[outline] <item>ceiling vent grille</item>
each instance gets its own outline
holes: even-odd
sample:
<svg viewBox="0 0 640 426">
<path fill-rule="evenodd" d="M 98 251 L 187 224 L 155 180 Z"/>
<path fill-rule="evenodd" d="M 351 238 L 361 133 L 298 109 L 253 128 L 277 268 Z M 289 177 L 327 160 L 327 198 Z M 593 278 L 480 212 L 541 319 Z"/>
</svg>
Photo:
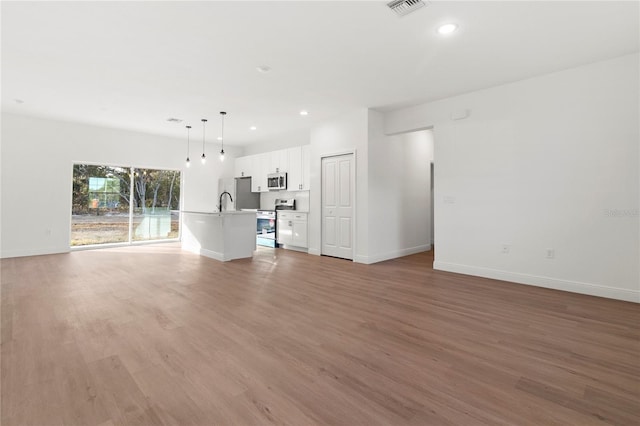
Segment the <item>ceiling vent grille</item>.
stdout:
<svg viewBox="0 0 640 426">
<path fill-rule="evenodd" d="M 426 6 L 425 2 L 421 0 L 395 0 L 386 4 L 392 10 L 399 16 L 404 16 L 421 8 Z"/>
<path fill-rule="evenodd" d="M 178 118 L 170 117 L 169 119 L 168 117 L 166 121 L 171 122 L 179 123 L 183 121 L 183 120 Z"/>
</svg>

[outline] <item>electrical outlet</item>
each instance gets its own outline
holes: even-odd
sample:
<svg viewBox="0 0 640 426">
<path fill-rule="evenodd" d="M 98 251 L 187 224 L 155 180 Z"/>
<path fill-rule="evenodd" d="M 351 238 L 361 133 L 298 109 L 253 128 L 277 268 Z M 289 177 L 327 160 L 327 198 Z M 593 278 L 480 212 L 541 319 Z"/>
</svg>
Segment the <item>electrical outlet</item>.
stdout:
<svg viewBox="0 0 640 426">
<path fill-rule="evenodd" d="M 51 236 L 52 233 L 52 229 L 50 228 L 46 228 L 45 231 L 45 235 L 47 236 Z"/>
<path fill-rule="evenodd" d="M 510 252 L 510 245 L 506 244 L 502 244 L 501 249 L 501 253 L 504 254 L 509 254 Z"/>
<path fill-rule="evenodd" d="M 546 254 L 546 258 L 549 259 L 554 259 L 555 257 L 555 250 L 552 248 L 548 248 L 546 249 L 545 250 Z"/>
</svg>

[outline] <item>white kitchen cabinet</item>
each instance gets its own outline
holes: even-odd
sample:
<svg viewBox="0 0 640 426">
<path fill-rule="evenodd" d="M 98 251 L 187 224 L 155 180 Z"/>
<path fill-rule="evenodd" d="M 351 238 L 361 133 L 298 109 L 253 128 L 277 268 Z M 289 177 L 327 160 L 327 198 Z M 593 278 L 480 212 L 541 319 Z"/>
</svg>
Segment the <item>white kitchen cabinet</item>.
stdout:
<svg viewBox="0 0 640 426">
<path fill-rule="evenodd" d="M 286 172 L 288 181 L 287 188 L 290 191 L 309 190 L 310 162 L 309 149 L 309 145 L 301 146 L 259 154 L 235 158 L 234 169 L 234 173 L 235 177 L 252 177 L 252 192 L 268 192 L 267 183 L 267 175 L 271 173 Z"/>
<path fill-rule="evenodd" d="M 280 150 L 269 152 L 269 166 L 267 170 L 267 174 L 272 173 L 281 173 L 288 172 L 289 164 L 288 153 L 286 149 L 282 149 L 284 150 Z"/>
<path fill-rule="evenodd" d="M 288 149 L 289 168 L 288 175 L 288 190 L 292 191 L 309 190 L 310 162 L 310 150 L 309 144 L 305 146 L 296 147 Z"/>
<path fill-rule="evenodd" d="M 306 145 L 301 147 L 302 159 L 302 183 L 301 190 L 310 190 L 310 145 Z"/>
<path fill-rule="evenodd" d="M 251 158 L 252 184 L 252 192 L 268 192 L 267 183 L 267 177 L 270 158 L 269 155 L 271 153 L 264 153 L 250 156 Z"/>
<path fill-rule="evenodd" d="M 288 191 L 294 191 L 301 190 L 303 185 L 302 162 L 302 152 L 301 147 L 294 147 L 287 150 L 289 167 L 287 179 L 288 179 Z"/>
<path fill-rule="evenodd" d="M 293 231 L 293 224 L 287 219 L 283 218 L 281 213 L 277 211 L 278 220 L 277 218 L 276 236 L 276 240 L 278 244 L 283 245 L 291 245 L 292 241 Z"/>
<path fill-rule="evenodd" d="M 299 216 L 303 216 L 305 219 L 293 219 L 293 240 L 292 245 L 299 247 L 308 248 L 308 236 L 307 213 L 296 215 Z"/>
<path fill-rule="evenodd" d="M 308 233 L 307 226 L 308 222 L 307 213 L 295 212 L 287 212 L 277 211 L 277 243 L 286 246 L 293 246 L 301 248 L 308 248 Z"/>
<path fill-rule="evenodd" d="M 246 156 L 244 157 L 239 157 L 235 159 L 234 169 L 235 173 L 235 177 L 248 177 L 252 176 L 252 171 L 251 156 Z"/>
</svg>

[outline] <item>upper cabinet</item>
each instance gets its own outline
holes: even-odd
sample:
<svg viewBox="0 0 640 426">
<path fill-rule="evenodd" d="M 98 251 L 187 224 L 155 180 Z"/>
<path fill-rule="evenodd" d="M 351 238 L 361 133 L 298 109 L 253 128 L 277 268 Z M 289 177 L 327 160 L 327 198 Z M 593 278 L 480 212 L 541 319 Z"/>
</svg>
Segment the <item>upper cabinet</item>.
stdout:
<svg viewBox="0 0 640 426">
<path fill-rule="evenodd" d="M 309 190 L 310 160 L 310 145 L 301 146 L 254 155 L 235 158 L 235 177 L 252 177 L 252 192 L 267 192 L 267 175 L 273 173 L 282 173 L 286 172 L 288 181 L 287 190 L 290 191 Z"/>
<path fill-rule="evenodd" d="M 245 157 L 239 157 L 235 159 L 235 177 L 247 177 L 252 176 L 252 159 L 250 155 Z"/>
<path fill-rule="evenodd" d="M 287 150 L 288 157 L 289 167 L 287 178 L 288 182 L 288 190 L 294 191 L 302 189 L 302 184 L 303 180 L 302 173 L 302 154 L 301 147 L 294 147 Z"/>
<path fill-rule="evenodd" d="M 282 150 L 274 151 L 267 153 L 269 156 L 269 164 L 268 173 L 279 173 L 288 172 L 289 166 L 289 161 L 286 148 Z"/>
<path fill-rule="evenodd" d="M 270 157 L 269 154 L 271 153 L 264 153 L 251 156 L 252 180 L 252 192 L 268 192 L 267 181 L 267 177 L 269 166 Z"/>
<path fill-rule="evenodd" d="M 293 191 L 310 189 L 309 181 L 310 171 L 310 145 L 305 145 L 305 146 L 290 148 L 288 150 L 289 169 L 288 174 L 288 190 Z"/>
<path fill-rule="evenodd" d="M 310 145 L 306 145 L 301 147 L 302 155 L 302 175 L 303 177 L 301 190 L 310 190 Z"/>
</svg>

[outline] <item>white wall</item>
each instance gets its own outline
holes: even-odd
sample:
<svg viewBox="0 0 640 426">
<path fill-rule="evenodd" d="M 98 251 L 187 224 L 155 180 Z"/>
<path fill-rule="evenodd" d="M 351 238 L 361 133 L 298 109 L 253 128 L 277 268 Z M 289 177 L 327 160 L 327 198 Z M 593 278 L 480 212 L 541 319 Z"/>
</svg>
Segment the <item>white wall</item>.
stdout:
<svg viewBox="0 0 640 426">
<path fill-rule="evenodd" d="M 215 143 L 210 146 L 207 143 L 207 149 L 210 153 L 206 163 L 203 166 L 200 161 L 201 149 L 202 143 L 198 144 L 197 152 L 191 156 L 193 164 L 187 170 L 181 162 L 180 166 L 184 177 L 182 192 L 183 190 L 183 210 L 206 212 L 211 212 L 217 209 L 220 194 L 219 179 L 232 179 L 234 175 L 234 161 L 238 154 L 242 152 L 242 148 L 229 147 L 225 147 L 225 161 L 220 163 L 218 154 L 219 148 Z M 234 209 L 232 203 L 228 203 L 226 209 Z"/>
<path fill-rule="evenodd" d="M 430 249 L 430 162 L 433 157 L 433 138 L 430 130 L 401 135 L 389 136 L 384 135 L 384 117 L 382 113 L 366 109 L 359 109 L 311 129 L 311 179 L 309 232 L 310 240 L 309 253 L 321 254 L 321 157 L 355 151 L 356 157 L 356 224 L 354 261 L 361 263 L 373 263 Z"/>
<path fill-rule="evenodd" d="M 312 128 L 310 136 L 310 189 L 309 240 L 309 253 L 319 255 L 321 251 L 321 157 L 354 152 L 356 161 L 356 206 L 355 217 L 356 221 L 355 238 L 355 258 L 362 256 L 368 256 L 368 217 L 367 208 L 368 204 L 367 169 L 368 133 L 367 129 L 368 117 L 368 109 L 360 108 L 347 113 Z"/>
<path fill-rule="evenodd" d="M 265 140 L 257 143 L 244 146 L 243 151 L 243 156 L 251 155 L 283 149 L 310 144 L 310 134 L 309 130 L 298 130 L 296 131 L 288 132 Z"/>
<path fill-rule="evenodd" d="M 369 194 L 368 205 L 369 225 L 368 258 L 358 260 L 364 263 L 372 263 L 416 253 L 430 249 L 431 234 L 430 225 L 431 208 L 430 191 L 430 163 L 433 158 L 433 136 L 431 131 L 426 130 L 391 136 L 384 135 L 383 113 L 370 110 L 368 125 L 368 182 Z"/>
<path fill-rule="evenodd" d="M 183 171 L 182 196 L 184 209 L 212 211 L 216 206 L 218 178 L 226 175 L 233 176 L 233 158 L 238 150 L 229 148 L 229 159 L 221 165 L 214 153 L 216 144 L 210 145 L 211 157 L 205 166 L 199 164 L 199 148 L 191 144 L 191 158 L 196 160 L 190 169 L 185 169 L 184 164 L 186 150 L 185 141 L 140 133 L 2 113 L 1 176 L 1 256 L 6 257 L 65 252 L 69 250 L 71 210 L 72 164 L 80 162 L 152 168 L 175 169 Z"/>
<path fill-rule="evenodd" d="M 266 210 L 275 210 L 275 200 L 283 198 L 286 199 L 295 199 L 295 209 L 304 212 L 308 212 L 310 204 L 310 196 L 309 191 L 271 191 L 260 193 L 260 208 Z"/>
<path fill-rule="evenodd" d="M 384 119 L 387 134 L 433 126 L 435 139 L 435 219 L 436 269 L 465 273 L 625 300 L 640 301 L 639 176 L 639 55 L 634 54 L 388 113 Z M 470 117 L 452 122 L 450 113 L 470 109 Z M 546 248 L 555 248 L 555 259 L 545 259 Z M 510 254 L 501 254 L 502 244 L 509 244 Z"/>
</svg>

